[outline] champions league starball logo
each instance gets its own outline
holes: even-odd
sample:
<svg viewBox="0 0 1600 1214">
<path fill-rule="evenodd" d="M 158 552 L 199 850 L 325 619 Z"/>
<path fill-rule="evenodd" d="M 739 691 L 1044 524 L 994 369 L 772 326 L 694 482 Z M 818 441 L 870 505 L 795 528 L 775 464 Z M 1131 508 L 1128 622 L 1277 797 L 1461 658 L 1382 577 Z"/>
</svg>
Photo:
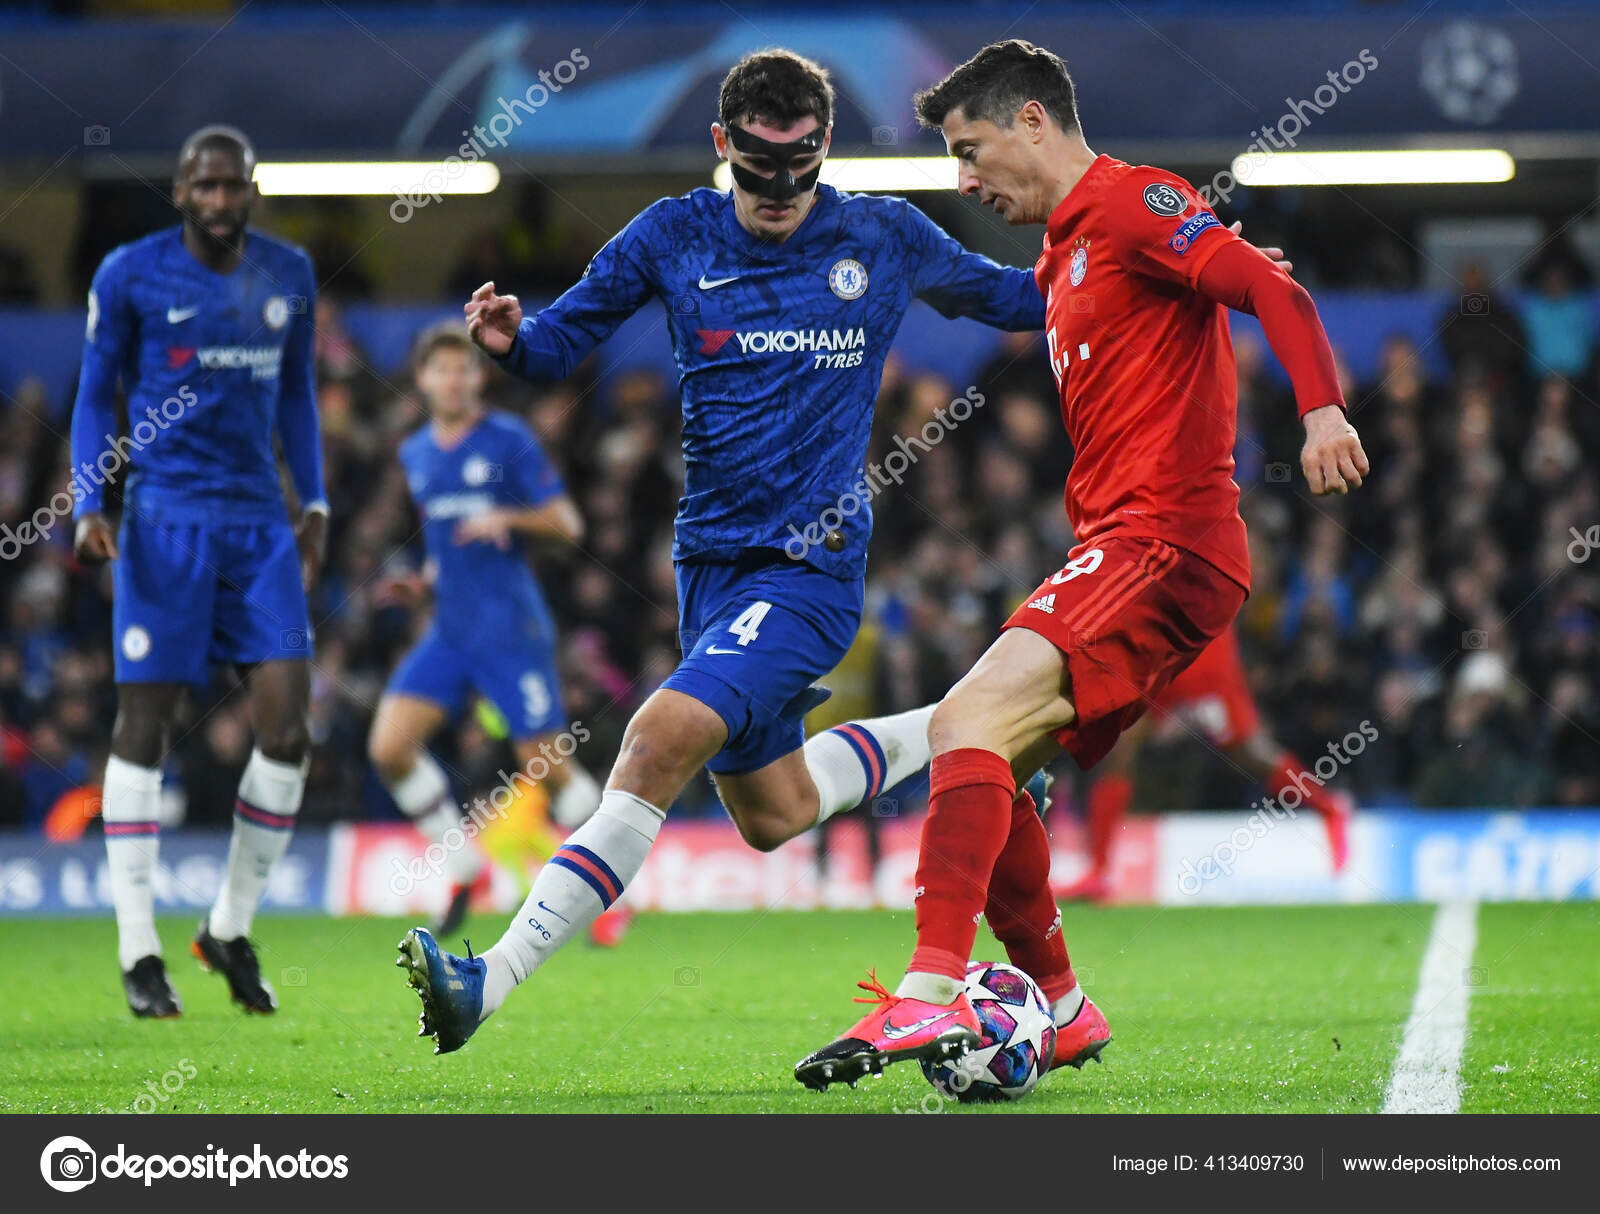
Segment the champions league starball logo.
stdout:
<svg viewBox="0 0 1600 1214">
<path fill-rule="evenodd" d="M 1516 47 L 1510 36 L 1493 27 L 1469 21 L 1459 21 L 1430 36 L 1420 48 L 1420 84 L 1446 118 L 1465 124 L 1484 125 L 1496 121 L 1521 90 Z"/>
</svg>

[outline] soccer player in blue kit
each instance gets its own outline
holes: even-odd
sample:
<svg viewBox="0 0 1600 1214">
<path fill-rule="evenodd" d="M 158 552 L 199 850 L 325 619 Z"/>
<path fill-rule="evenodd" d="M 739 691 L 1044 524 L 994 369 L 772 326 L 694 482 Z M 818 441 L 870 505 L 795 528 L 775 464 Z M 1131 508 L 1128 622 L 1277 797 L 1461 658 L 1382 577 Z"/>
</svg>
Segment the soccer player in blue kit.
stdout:
<svg viewBox="0 0 1600 1214">
<path fill-rule="evenodd" d="M 211 663 L 232 663 L 244 671 L 255 727 L 255 746 L 240 782 L 226 876 L 192 946 L 204 966 L 225 975 L 233 998 L 248 1011 L 271 1014 L 277 1006 L 248 936 L 273 865 L 285 852 L 301 801 L 308 755 L 310 629 L 306 594 L 324 559 L 327 519 L 313 377 L 314 270 L 305 252 L 246 227 L 254 200 L 254 149 L 237 129 L 211 125 L 188 137 L 180 153 L 173 194 L 183 222 L 111 251 L 93 278 L 81 372 L 71 427 L 77 557 L 88 563 L 112 560 L 114 642 L 118 708 L 104 780 L 102 810 L 125 993 L 136 1017 L 175 1018 L 182 1008 L 166 974 L 152 913 L 161 771 L 184 686 L 206 684 Z M 104 514 L 104 483 L 128 462 L 120 533 Z M 292 523 L 277 471 L 273 435 L 279 437 L 301 511 Z M 129 434 L 118 439 L 114 396 L 120 379 L 126 396 Z"/>
<path fill-rule="evenodd" d="M 485 283 L 465 306 L 470 333 L 509 370 L 533 381 L 560 379 L 652 298 L 664 301 L 680 376 L 686 485 L 676 520 L 674 553 L 684 659 L 631 720 L 598 809 L 545 866 L 505 936 L 482 957 L 455 958 L 420 927 L 401 940 L 399 962 L 423 1002 L 422 1029 L 443 1053 L 458 1049 L 519 983 L 612 903 L 638 872 L 672 803 L 702 765 L 713 773 L 721 798 L 746 842 L 767 851 L 926 766 L 929 706 L 885 718 L 847 723 L 805 741 L 802 716 L 828 694 L 811 684 L 835 667 L 859 629 L 871 516 L 860 482 L 884 359 L 912 299 L 1010 331 L 1042 328 L 1045 308 L 1030 269 L 1007 268 L 967 251 L 904 199 L 842 194 L 817 181 L 830 138 L 834 93 L 822 67 L 788 51 L 768 50 L 741 59 L 723 81 L 713 139 L 735 179 L 728 194 L 708 188 L 655 202 L 599 251 L 580 281 L 540 314 L 523 317 L 519 302 Z M 860 512 L 825 532 L 817 522 L 860 500 Z"/>
<path fill-rule="evenodd" d="M 435 325 L 417 338 L 412 359 L 418 389 L 427 403 L 430 421 L 402 443 L 399 455 L 422 520 L 428 558 L 424 578 L 435 602 L 431 626 L 396 669 L 375 713 L 368 754 L 395 802 L 444 853 L 443 874 L 450 882 L 447 908 L 435 931 L 454 932 L 466 914 L 469 891 L 489 861 L 473 836 L 461 832 L 463 817 L 444 771 L 424 743 L 477 691 L 504 715 L 520 766 L 551 792 L 551 816 L 571 826 L 586 819 L 598 803 L 600 787 L 569 752 L 562 753 L 556 732 L 566 726 L 556 661 L 554 621 L 527 558 L 526 539 L 540 537 L 571 543 L 582 538 L 583 521 L 535 435 L 521 419 L 483 407 L 484 358 L 461 323 Z M 462 845 L 452 848 L 447 835 L 457 831 Z"/>
</svg>

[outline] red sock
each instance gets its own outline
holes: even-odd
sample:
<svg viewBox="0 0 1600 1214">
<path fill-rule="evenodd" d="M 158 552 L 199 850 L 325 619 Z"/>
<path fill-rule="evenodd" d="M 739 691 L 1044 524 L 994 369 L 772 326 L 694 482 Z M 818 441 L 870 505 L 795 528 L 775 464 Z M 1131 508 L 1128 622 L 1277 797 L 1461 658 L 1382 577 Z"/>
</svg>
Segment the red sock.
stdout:
<svg viewBox="0 0 1600 1214">
<path fill-rule="evenodd" d="M 933 757 L 930 773 L 930 810 L 922 831 L 916 875 L 917 894 L 915 904 L 918 943 L 907 970 L 964 979 L 976 933 L 977 921 L 985 906 L 992 870 L 1008 838 L 1016 789 L 1009 764 L 993 751 L 967 747 Z"/>
<path fill-rule="evenodd" d="M 1301 802 L 1326 819 L 1340 812 L 1330 793 L 1291 752 L 1283 751 L 1275 761 L 1267 783 L 1272 797 L 1281 802 L 1287 790 L 1294 789 Z"/>
<path fill-rule="evenodd" d="M 1077 985 L 1062 934 L 1060 913 L 1049 885 L 1050 857 L 1047 832 L 1038 817 L 1030 794 L 1022 791 L 1013 803 L 1009 836 L 991 875 L 986 913 L 991 930 L 1005 948 L 1010 962 L 1034 978 L 1052 1003 Z"/>
<path fill-rule="evenodd" d="M 1112 841 L 1131 803 L 1134 787 L 1132 779 L 1121 774 L 1108 774 L 1095 782 L 1088 794 L 1086 808 L 1088 842 L 1093 872 L 1101 877 L 1108 873 Z"/>
</svg>

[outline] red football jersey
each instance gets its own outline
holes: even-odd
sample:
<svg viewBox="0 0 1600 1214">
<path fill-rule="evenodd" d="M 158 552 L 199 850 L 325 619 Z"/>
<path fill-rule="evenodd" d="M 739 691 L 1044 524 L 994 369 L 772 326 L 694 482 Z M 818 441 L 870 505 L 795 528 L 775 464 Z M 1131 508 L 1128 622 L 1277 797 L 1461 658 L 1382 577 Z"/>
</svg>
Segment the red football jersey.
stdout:
<svg viewBox="0 0 1600 1214">
<path fill-rule="evenodd" d="M 1235 238 L 1184 180 L 1157 168 L 1129 165 L 1102 154 L 1050 216 L 1035 278 L 1046 301 L 1048 351 L 1075 457 L 1066 486 L 1066 509 L 1077 541 L 1091 544 L 1113 534 L 1157 538 L 1198 555 L 1248 590 L 1249 560 L 1237 486 L 1233 481 L 1237 382 L 1226 308 L 1193 289 L 1209 259 Z"/>
</svg>

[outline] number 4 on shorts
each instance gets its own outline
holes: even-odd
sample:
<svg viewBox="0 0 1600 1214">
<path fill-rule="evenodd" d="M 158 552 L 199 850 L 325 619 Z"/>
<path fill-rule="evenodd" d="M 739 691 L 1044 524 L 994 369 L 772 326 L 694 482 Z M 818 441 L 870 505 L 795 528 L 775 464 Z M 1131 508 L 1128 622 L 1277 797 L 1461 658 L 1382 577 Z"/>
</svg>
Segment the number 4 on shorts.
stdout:
<svg viewBox="0 0 1600 1214">
<path fill-rule="evenodd" d="M 759 634 L 759 625 L 771 607 L 771 603 L 767 601 L 757 601 L 744 610 L 730 626 L 728 630 L 738 638 L 737 644 L 744 647 L 756 640 Z"/>
</svg>

